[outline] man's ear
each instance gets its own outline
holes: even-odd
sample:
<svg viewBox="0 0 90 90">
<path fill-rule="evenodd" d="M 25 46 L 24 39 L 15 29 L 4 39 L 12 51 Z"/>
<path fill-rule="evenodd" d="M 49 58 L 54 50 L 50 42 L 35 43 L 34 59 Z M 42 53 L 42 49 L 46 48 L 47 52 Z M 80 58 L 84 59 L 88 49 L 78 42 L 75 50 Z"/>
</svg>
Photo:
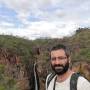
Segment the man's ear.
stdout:
<svg viewBox="0 0 90 90">
<path fill-rule="evenodd" d="M 68 58 L 69 62 L 69 67 L 71 70 L 72 66 L 71 57 L 69 56 Z"/>
<path fill-rule="evenodd" d="M 70 65 L 71 62 L 71 57 L 70 56 L 68 57 L 69 63 Z"/>
</svg>

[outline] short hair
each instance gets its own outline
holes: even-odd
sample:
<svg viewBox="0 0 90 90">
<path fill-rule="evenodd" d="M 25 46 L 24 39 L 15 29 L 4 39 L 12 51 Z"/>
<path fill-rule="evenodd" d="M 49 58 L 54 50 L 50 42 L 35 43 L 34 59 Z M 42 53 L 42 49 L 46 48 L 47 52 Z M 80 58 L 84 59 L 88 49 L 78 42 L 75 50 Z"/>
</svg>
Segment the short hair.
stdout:
<svg viewBox="0 0 90 90">
<path fill-rule="evenodd" d="M 69 57 L 71 52 L 69 48 L 69 47 L 66 46 L 62 44 L 58 44 L 54 46 L 53 46 L 50 51 L 50 52 L 54 50 L 63 49 L 64 50 L 67 57 L 68 58 Z"/>
</svg>

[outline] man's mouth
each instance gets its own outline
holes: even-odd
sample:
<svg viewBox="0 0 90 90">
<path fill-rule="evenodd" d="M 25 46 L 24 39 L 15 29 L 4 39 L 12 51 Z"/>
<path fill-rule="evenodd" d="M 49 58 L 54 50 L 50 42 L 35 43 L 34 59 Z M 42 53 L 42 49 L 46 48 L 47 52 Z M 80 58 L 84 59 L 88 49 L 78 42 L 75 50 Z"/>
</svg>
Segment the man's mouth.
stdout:
<svg viewBox="0 0 90 90">
<path fill-rule="evenodd" d="M 63 69 L 63 67 L 61 66 L 55 66 L 55 69 Z"/>
</svg>

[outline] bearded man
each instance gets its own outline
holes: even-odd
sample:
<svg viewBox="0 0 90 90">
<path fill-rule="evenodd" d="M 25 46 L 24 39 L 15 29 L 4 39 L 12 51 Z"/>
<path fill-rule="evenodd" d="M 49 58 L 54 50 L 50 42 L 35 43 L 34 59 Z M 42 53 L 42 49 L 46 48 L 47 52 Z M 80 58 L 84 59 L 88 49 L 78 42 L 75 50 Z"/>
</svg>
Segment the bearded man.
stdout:
<svg viewBox="0 0 90 90">
<path fill-rule="evenodd" d="M 50 74 L 47 76 L 46 83 L 46 90 L 90 90 L 90 85 L 89 81 L 82 76 L 80 76 L 78 75 L 69 68 L 71 60 L 70 57 L 70 49 L 67 49 L 69 48 L 61 44 L 59 44 L 55 46 L 51 49 L 50 54 L 50 61 L 52 69 L 53 70 L 55 74 L 54 75 Z M 72 78 L 74 79 L 71 79 Z"/>
</svg>

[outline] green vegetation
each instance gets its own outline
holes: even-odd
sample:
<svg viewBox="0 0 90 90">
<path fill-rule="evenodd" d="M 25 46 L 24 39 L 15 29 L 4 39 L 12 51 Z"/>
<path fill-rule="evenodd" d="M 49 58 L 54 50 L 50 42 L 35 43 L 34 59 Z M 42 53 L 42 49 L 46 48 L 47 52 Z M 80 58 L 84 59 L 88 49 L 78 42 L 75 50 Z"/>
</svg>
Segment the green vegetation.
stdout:
<svg viewBox="0 0 90 90">
<path fill-rule="evenodd" d="M 10 53 L 13 53 L 21 57 L 19 58 L 22 58 L 22 62 L 25 63 L 27 62 L 28 64 L 28 59 L 33 59 L 32 57 L 36 55 L 34 54 L 33 53 L 33 48 L 36 47 L 40 48 L 42 53 L 43 53 L 46 55 L 46 59 L 48 55 L 45 54 L 45 51 L 46 53 L 48 49 L 49 50 L 51 46 L 57 43 L 64 43 L 66 45 L 70 46 L 70 47 L 72 51 L 72 56 L 73 60 L 80 60 L 82 59 L 89 60 L 90 58 L 89 54 L 90 55 L 89 51 L 90 49 L 89 50 L 90 46 L 90 29 L 88 28 L 79 28 L 74 35 L 70 37 L 66 37 L 62 39 L 49 39 L 51 38 L 47 39 L 49 38 L 43 39 L 37 39 L 33 41 L 24 39 L 17 37 L 15 37 L 7 35 L 0 35 L 0 47 L 3 48 L 7 48 Z M 36 50 L 35 51 L 36 53 Z M 45 56 L 44 57 L 45 59 Z"/>
<path fill-rule="evenodd" d="M 33 57 L 32 51 L 32 47 L 33 45 L 32 41 L 31 41 L 24 39 L 11 36 L 5 35 L 1 35 L 0 38 L 0 48 L 6 49 L 8 52 L 19 56 L 23 59 L 22 60 L 23 63 L 28 62 L 27 59 L 28 61 L 28 59 Z M 24 62 L 24 61 L 25 61 L 26 62 Z"/>
<path fill-rule="evenodd" d="M 20 62 L 21 64 L 26 66 L 29 65 L 29 62 L 32 62 L 34 57 L 32 51 L 32 49 L 33 43 L 31 43 L 32 41 L 31 42 L 28 40 L 24 39 L 11 36 L 5 35 L 1 35 L 0 38 L 0 62 L 7 59 L 12 58 L 17 56 L 19 57 L 21 61 Z M 17 81 L 14 77 L 15 75 L 13 74 L 18 72 L 17 71 L 15 72 L 16 71 L 11 71 L 7 70 L 7 72 L 5 66 L 8 64 L 2 64 L 1 62 L 0 67 L 0 90 L 18 90 L 17 86 L 16 85 Z M 14 69 L 18 70 L 15 68 L 17 66 L 13 65 L 12 70 Z M 10 75 L 7 74 L 10 73 Z M 8 67 L 9 69 L 9 66 Z"/>
<path fill-rule="evenodd" d="M 18 89 L 15 89 L 14 84 L 15 86 L 15 80 L 13 78 L 7 77 L 4 76 L 5 65 L 1 64 L 0 65 L 0 90 L 16 90 Z"/>
</svg>

